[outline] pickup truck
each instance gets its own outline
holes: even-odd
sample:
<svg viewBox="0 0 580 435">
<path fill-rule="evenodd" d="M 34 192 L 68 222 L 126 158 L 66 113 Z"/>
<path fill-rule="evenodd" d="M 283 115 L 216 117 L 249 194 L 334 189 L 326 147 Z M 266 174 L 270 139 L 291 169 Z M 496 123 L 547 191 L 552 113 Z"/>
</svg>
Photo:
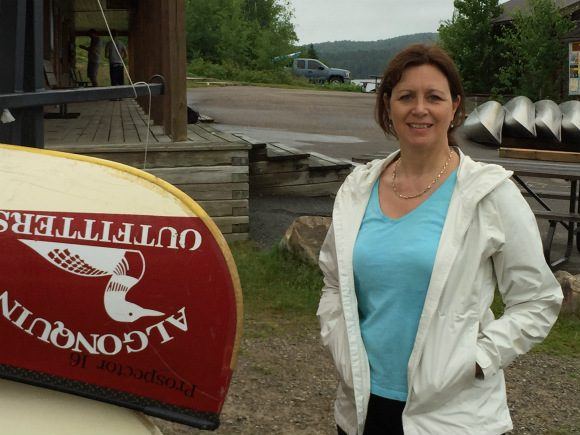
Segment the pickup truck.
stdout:
<svg viewBox="0 0 580 435">
<path fill-rule="evenodd" d="M 318 82 L 341 83 L 350 81 L 350 71 L 342 69 L 332 68 L 328 67 L 318 60 L 314 59 L 297 58 L 293 60 L 292 70 L 295 75 L 304 77 L 314 82 Z"/>
</svg>

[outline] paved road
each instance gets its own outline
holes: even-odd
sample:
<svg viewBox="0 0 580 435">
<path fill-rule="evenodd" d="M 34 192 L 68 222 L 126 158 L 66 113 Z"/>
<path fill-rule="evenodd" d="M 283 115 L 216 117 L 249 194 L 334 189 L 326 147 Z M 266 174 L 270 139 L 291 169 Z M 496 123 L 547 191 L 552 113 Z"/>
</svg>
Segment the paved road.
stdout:
<svg viewBox="0 0 580 435">
<path fill-rule="evenodd" d="M 374 120 L 375 94 L 269 88 L 265 87 L 237 87 L 227 87 L 197 88 L 188 90 L 188 103 L 193 105 L 202 113 L 210 116 L 216 120 L 216 128 L 226 131 L 244 133 L 256 139 L 271 142 L 279 142 L 309 151 L 315 151 L 335 157 L 350 159 L 354 156 L 363 154 L 392 151 L 396 149 L 396 141 L 385 136 Z M 494 157 L 498 155 L 496 150 L 458 138 L 460 144 L 465 152 L 473 157 Z"/>
<path fill-rule="evenodd" d="M 361 154 L 392 151 L 396 149 L 396 141 L 386 138 L 374 120 L 374 94 L 369 94 L 235 86 L 237 87 L 199 88 L 188 90 L 188 102 L 204 114 L 211 116 L 216 122 L 215 127 L 224 131 L 244 133 L 253 138 L 267 142 L 279 142 L 309 151 L 315 151 L 331 156 L 348 159 Z M 283 197 L 252 197 L 250 203 L 251 222 L 250 227 L 251 237 L 263 246 L 271 246 L 279 241 L 285 230 L 296 217 L 309 214 L 328 215 L 332 209 L 332 200 L 325 198 L 294 198 L 290 201 Z M 498 156 L 497 150 L 468 141 L 459 134 L 457 140 L 464 152 L 475 158 L 494 158 Z M 564 190 L 567 184 L 563 180 L 528 179 L 530 187 L 539 189 Z M 554 257 L 564 250 L 565 232 L 559 228 L 554 243 Z M 576 251 L 570 262 L 562 268 L 580 274 L 580 255 Z M 550 205 L 556 209 L 565 209 L 566 203 L 550 201 Z M 547 232 L 547 221 L 540 221 L 540 229 L 543 235 Z"/>
</svg>

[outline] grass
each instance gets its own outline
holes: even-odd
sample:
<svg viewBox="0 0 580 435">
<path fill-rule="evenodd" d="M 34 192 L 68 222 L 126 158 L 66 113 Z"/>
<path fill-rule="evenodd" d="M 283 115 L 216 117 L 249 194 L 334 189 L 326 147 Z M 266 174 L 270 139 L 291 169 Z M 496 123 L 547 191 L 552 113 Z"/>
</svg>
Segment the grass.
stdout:
<svg viewBox="0 0 580 435">
<path fill-rule="evenodd" d="M 571 314 L 561 314 L 553 327 L 548 336 L 542 343 L 535 346 L 532 351 L 546 353 L 550 355 L 580 357 L 580 318 Z M 502 315 L 504 308 L 499 292 L 496 291 L 495 297 L 492 306 L 492 310 L 497 318 Z"/>
<path fill-rule="evenodd" d="M 255 333 L 267 336 L 279 332 L 284 328 L 293 328 L 305 321 L 315 321 L 315 315 L 323 283 L 321 273 L 317 267 L 303 263 L 294 256 L 277 248 L 265 251 L 258 249 L 251 241 L 232 244 L 232 252 L 236 261 L 243 289 L 245 314 L 254 322 L 260 324 Z M 573 315 L 561 315 L 544 342 L 535 347 L 534 351 L 560 356 L 580 357 L 580 318 Z M 497 293 L 492 308 L 496 316 L 500 316 L 503 311 L 503 305 Z"/>
<path fill-rule="evenodd" d="M 311 83 L 305 78 L 294 76 L 289 68 L 279 68 L 268 70 L 255 70 L 241 67 L 233 63 L 216 64 L 200 59 L 195 59 L 188 66 L 188 74 L 194 76 L 214 79 L 242 85 L 264 86 L 294 89 L 329 90 L 335 91 L 358 92 L 362 92 L 362 87 L 348 83 L 333 84 L 325 83 Z M 188 87 L 198 87 L 203 85 L 192 83 L 188 83 Z"/>
<path fill-rule="evenodd" d="M 336 91 L 362 93 L 362 87 L 350 83 L 330 84 L 326 83 L 318 84 L 311 83 L 307 81 L 301 81 L 294 83 L 269 83 L 224 81 L 223 85 L 217 82 L 211 85 L 214 86 L 246 86 L 267 87 L 285 89 L 305 89 L 317 91 Z M 208 85 L 203 80 L 197 83 L 188 80 L 187 87 L 190 88 L 206 88 Z"/>
<path fill-rule="evenodd" d="M 249 242 L 232 244 L 232 252 L 236 261 L 244 295 L 244 307 L 247 314 L 254 318 L 264 319 L 271 315 L 291 318 L 292 317 L 314 316 L 316 311 L 322 286 L 322 276 L 317 267 L 305 264 L 289 253 L 276 248 L 266 251 L 258 249 L 255 245 Z"/>
<path fill-rule="evenodd" d="M 536 346 L 533 351 L 546 353 L 558 356 L 580 357 L 580 318 L 573 315 L 560 315 L 558 320 L 547 337 L 544 342 Z"/>
</svg>

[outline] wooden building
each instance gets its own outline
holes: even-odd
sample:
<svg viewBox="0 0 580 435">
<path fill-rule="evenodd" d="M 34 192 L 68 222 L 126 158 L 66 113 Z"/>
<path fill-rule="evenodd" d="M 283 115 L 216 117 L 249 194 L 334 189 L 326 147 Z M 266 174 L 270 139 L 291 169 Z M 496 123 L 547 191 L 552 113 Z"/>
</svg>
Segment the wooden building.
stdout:
<svg viewBox="0 0 580 435">
<path fill-rule="evenodd" d="M 507 23 L 513 20 L 514 15 L 519 11 L 525 14 L 529 9 L 529 5 L 528 0 L 510 0 L 501 4 L 503 10 L 501 15 L 494 19 L 494 24 L 500 24 Z M 554 0 L 554 3 L 564 15 L 568 15 L 574 21 L 580 21 L 580 0 Z"/>
<path fill-rule="evenodd" d="M 128 69 L 134 82 L 163 82 L 153 87 L 152 119 L 175 141 L 186 140 L 186 92 L 185 0 L 19 0 L 0 2 L 0 52 L 4 64 L 0 71 L 0 109 L 10 109 L 17 121 L 0 126 L 0 142 L 43 147 L 42 126 L 42 106 L 50 104 L 63 104 L 134 96 L 134 91 L 130 86 L 120 87 L 71 89 L 71 70 L 75 67 L 76 36 L 86 35 L 89 29 L 96 29 L 101 36 L 109 36 L 103 12 L 111 28 L 128 37 L 129 53 Z M 148 95 L 147 87 L 143 86 L 137 88 L 140 95 Z M 47 68 L 55 81 L 48 80 Z"/>
</svg>

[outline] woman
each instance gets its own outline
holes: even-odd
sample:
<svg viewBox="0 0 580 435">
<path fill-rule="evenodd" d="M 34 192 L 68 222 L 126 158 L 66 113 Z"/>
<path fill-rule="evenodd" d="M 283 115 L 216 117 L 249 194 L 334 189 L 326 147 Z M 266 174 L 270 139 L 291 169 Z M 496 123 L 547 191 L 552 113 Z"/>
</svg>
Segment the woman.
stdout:
<svg viewBox="0 0 580 435">
<path fill-rule="evenodd" d="M 452 146 L 451 133 L 463 120 L 463 91 L 456 68 L 448 55 L 436 46 L 414 45 L 400 52 L 389 64 L 377 93 L 376 113 L 381 129 L 397 138 L 401 149 L 382 160 L 356 168 L 337 193 L 332 224 L 319 256 L 325 284 L 318 311 L 323 342 L 331 351 L 340 379 L 334 411 L 339 434 L 500 434 L 512 429 L 506 398 L 503 368 L 546 336 L 557 317 L 562 298 L 561 289 L 543 258 L 541 242 L 534 216 L 510 178 L 511 173 L 498 166 L 477 163 Z M 497 286 L 506 307 L 503 315 L 495 320 L 490 308 Z"/>
</svg>

